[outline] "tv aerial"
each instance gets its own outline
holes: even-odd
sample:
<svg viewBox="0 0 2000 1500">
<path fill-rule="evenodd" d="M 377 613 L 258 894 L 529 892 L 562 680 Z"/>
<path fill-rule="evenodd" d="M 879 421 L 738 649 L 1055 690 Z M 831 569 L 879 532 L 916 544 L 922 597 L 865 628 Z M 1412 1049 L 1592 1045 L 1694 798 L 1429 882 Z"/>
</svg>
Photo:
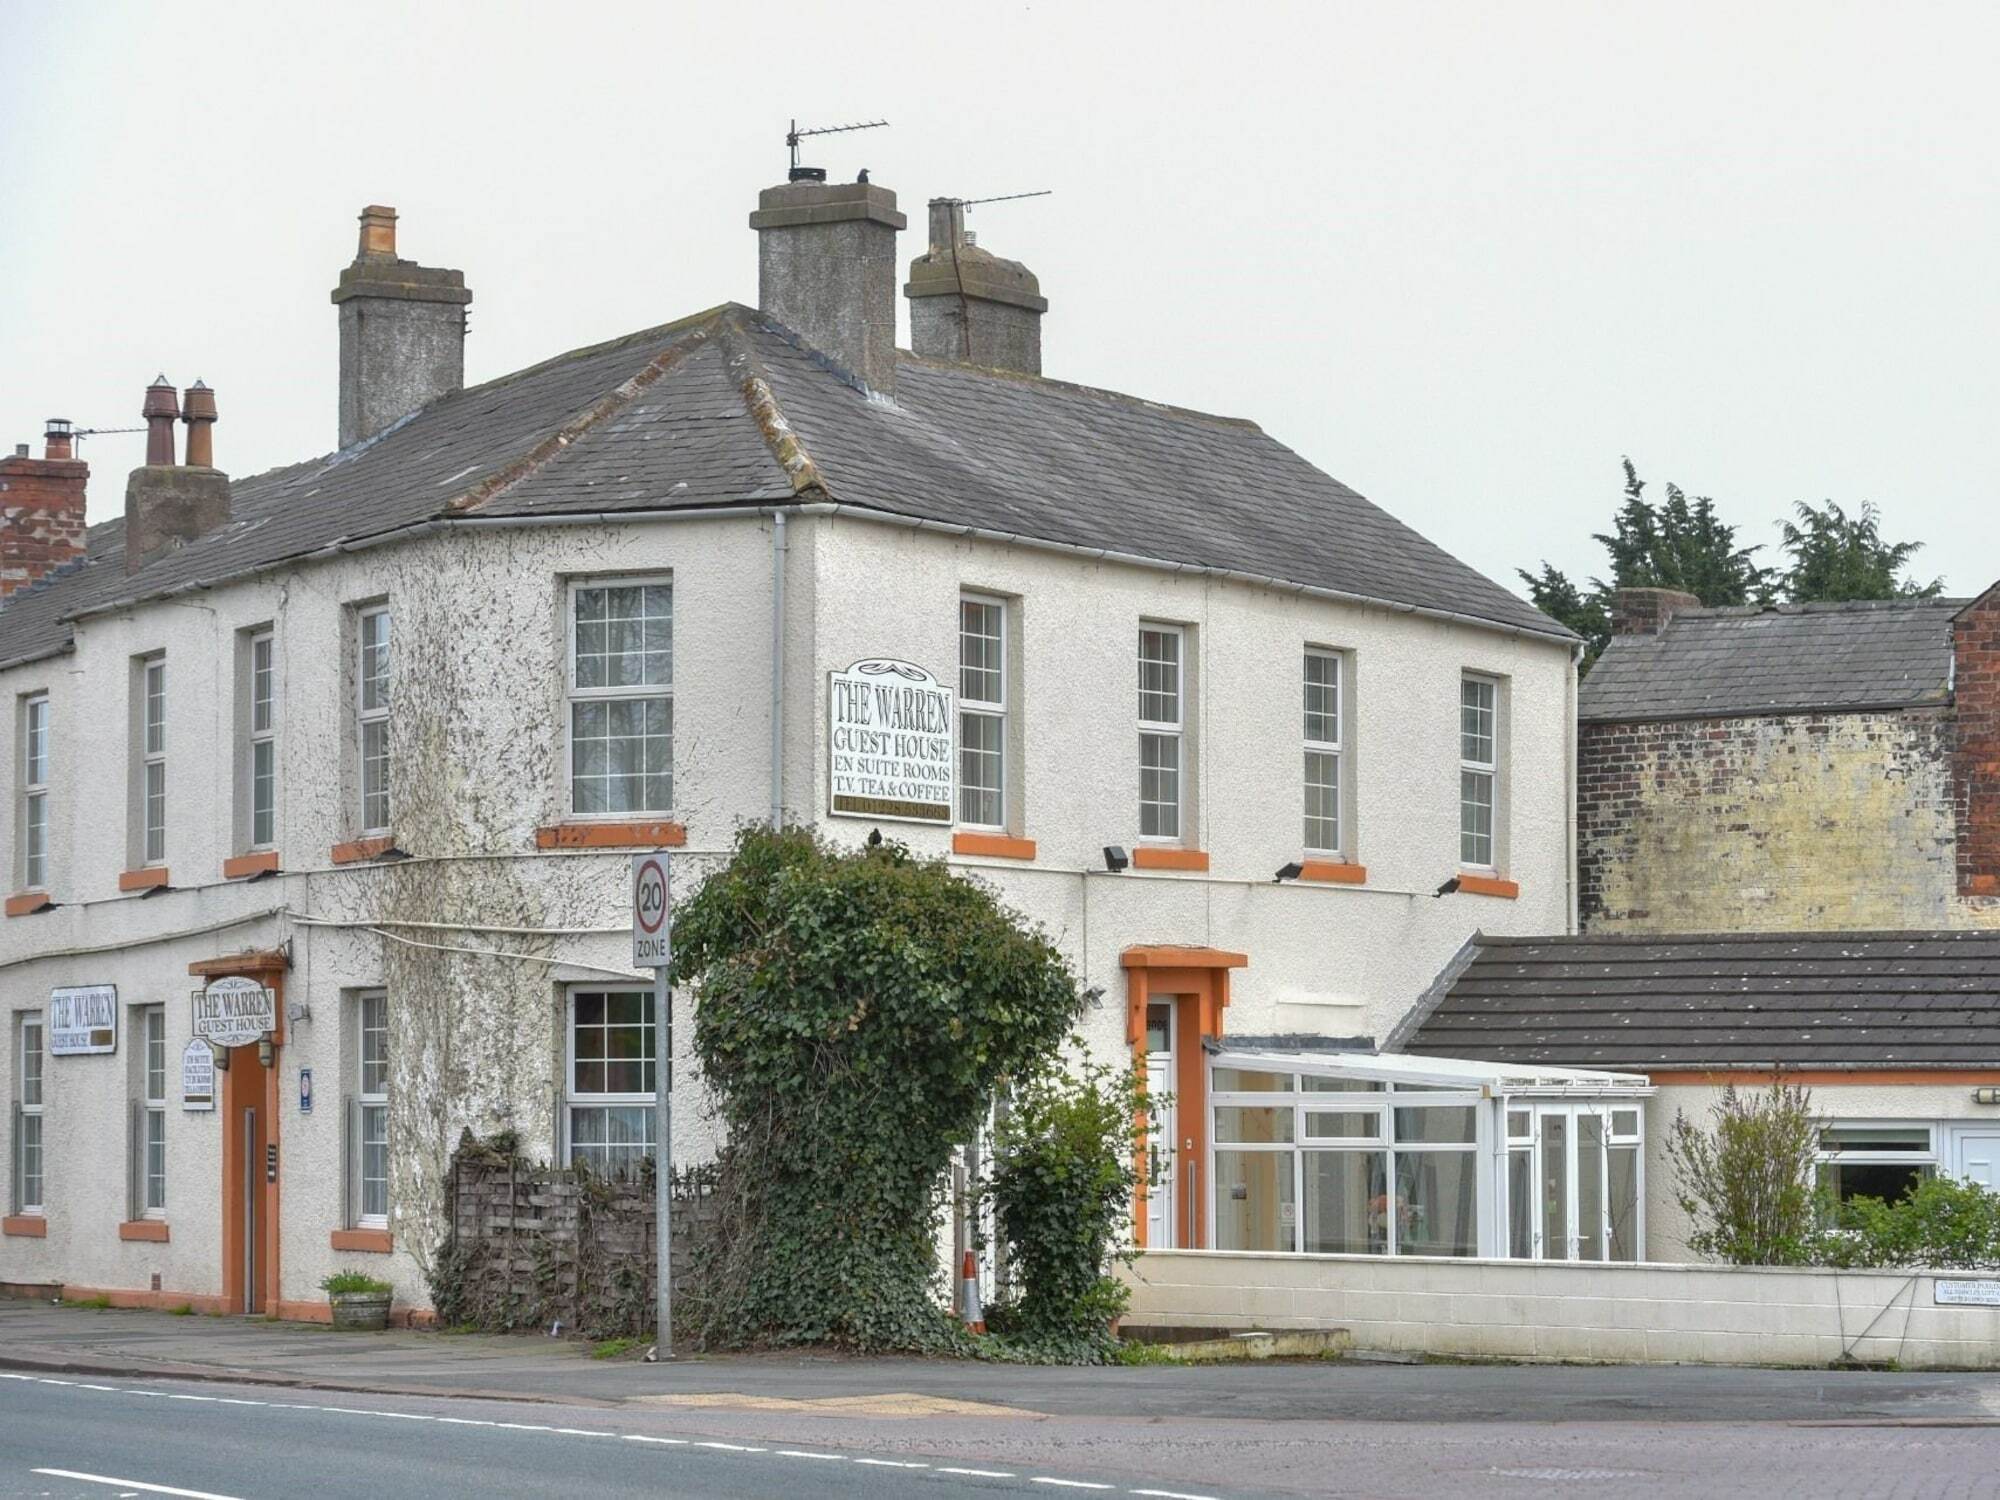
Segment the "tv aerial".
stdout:
<svg viewBox="0 0 2000 1500">
<path fill-rule="evenodd" d="M 826 173 L 825 168 L 802 166 L 799 159 L 801 141 L 806 138 L 885 127 L 891 123 L 884 119 L 851 123 L 827 127 L 801 128 L 793 118 L 785 138 L 790 154 L 788 181 L 825 181 Z"/>
</svg>

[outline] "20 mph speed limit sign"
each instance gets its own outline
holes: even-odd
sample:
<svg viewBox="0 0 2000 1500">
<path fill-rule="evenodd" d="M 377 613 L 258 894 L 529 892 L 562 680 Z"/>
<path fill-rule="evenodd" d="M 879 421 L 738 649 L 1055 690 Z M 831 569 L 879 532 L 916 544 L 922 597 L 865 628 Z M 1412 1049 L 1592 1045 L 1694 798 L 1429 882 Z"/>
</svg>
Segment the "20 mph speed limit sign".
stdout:
<svg viewBox="0 0 2000 1500">
<path fill-rule="evenodd" d="M 670 964 L 670 927 L 669 856 L 664 851 L 633 857 L 631 869 L 633 960 L 634 968 L 664 968 Z"/>
</svg>

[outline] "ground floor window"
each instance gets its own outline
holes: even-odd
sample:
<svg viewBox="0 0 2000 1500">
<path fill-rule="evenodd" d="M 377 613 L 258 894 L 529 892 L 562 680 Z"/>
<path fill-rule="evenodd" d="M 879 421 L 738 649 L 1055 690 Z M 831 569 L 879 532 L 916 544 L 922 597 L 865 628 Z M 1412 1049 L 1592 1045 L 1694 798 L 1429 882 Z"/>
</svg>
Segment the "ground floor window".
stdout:
<svg viewBox="0 0 2000 1500">
<path fill-rule="evenodd" d="M 651 989 L 595 989 L 569 992 L 567 1121 L 569 1161 L 608 1174 L 629 1170 L 652 1154 L 656 1079 L 655 1008 Z"/>
<path fill-rule="evenodd" d="M 39 1012 L 22 1016 L 19 1029 L 16 1102 L 14 1113 L 14 1209 L 21 1214 L 41 1215 L 44 1206 L 43 1093 L 44 1064 L 43 1021 Z"/>
<path fill-rule="evenodd" d="M 1894 1204 L 1938 1171 L 1939 1161 L 1935 1128 L 1929 1125 L 1834 1123 L 1823 1128 L 1820 1133 L 1818 1178 L 1821 1189 L 1839 1203 L 1866 1196 Z"/>
</svg>

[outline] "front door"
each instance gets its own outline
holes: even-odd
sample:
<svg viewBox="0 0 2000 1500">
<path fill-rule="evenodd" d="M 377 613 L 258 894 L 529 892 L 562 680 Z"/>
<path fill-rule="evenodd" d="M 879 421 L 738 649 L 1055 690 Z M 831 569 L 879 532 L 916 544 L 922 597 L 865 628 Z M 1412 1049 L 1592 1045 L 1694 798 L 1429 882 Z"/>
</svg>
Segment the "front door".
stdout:
<svg viewBox="0 0 2000 1500">
<path fill-rule="evenodd" d="M 1952 1169 L 1957 1177 L 1991 1190 L 2000 1190 L 2000 1131 L 1984 1128 L 1961 1128 L 1953 1132 Z"/>
<path fill-rule="evenodd" d="M 1179 1200 L 1175 1190 L 1175 1108 L 1171 1102 L 1155 1106 L 1157 1126 L 1147 1143 L 1151 1184 L 1147 1191 L 1146 1246 L 1153 1249 L 1172 1249 L 1176 1244 L 1174 1204 Z M 1146 1090 L 1150 1099 L 1170 1099 L 1175 1089 L 1174 1006 L 1171 1001 L 1152 1001 L 1147 1004 L 1146 1033 Z"/>
<path fill-rule="evenodd" d="M 1546 1102 L 1535 1105 L 1531 1137 L 1521 1142 L 1513 1118 L 1509 1123 L 1510 1148 L 1510 1253 L 1528 1258 L 1592 1262 L 1637 1260 L 1640 1240 L 1640 1114 L 1636 1104 Z"/>
<path fill-rule="evenodd" d="M 277 1190 L 273 1160 L 276 1069 L 261 1063 L 255 1044 L 230 1049 L 222 1090 L 224 1136 L 222 1202 L 223 1285 L 227 1305 L 236 1312 L 271 1312 L 276 1289 L 271 1285 L 277 1209 Z"/>
</svg>

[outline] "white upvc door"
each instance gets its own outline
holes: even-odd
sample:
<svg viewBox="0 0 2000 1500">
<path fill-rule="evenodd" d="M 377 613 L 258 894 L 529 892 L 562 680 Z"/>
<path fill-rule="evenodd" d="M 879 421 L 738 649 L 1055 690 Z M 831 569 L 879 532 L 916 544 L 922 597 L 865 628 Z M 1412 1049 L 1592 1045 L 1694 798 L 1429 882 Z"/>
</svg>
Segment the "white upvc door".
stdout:
<svg viewBox="0 0 2000 1500">
<path fill-rule="evenodd" d="M 1169 1249 L 1177 1245 L 1175 1207 L 1178 1198 L 1175 1188 L 1177 1154 L 1171 1149 L 1176 1137 L 1176 1112 L 1173 1103 L 1155 1107 L 1158 1127 L 1148 1142 L 1149 1173 L 1153 1180 L 1147 1196 L 1146 1244 L 1149 1249 Z M 1146 1087 L 1149 1098 L 1160 1099 L 1172 1094 L 1174 1075 L 1173 1052 L 1148 1051 L 1146 1058 Z"/>
<path fill-rule="evenodd" d="M 1975 1183 L 1990 1190 L 2000 1190 L 2000 1131 L 1987 1126 L 1953 1128 L 1950 1152 L 1953 1174 L 1963 1180 Z"/>
<path fill-rule="evenodd" d="M 1611 1235 L 1610 1185 L 1607 1179 L 1608 1110 L 1601 1104 L 1564 1102 L 1537 1105 L 1534 1142 L 1534 1220 L 1531 1240 L 1535 1259 L 1602 1262 L 1608 1258 Z"/>
</svg>

